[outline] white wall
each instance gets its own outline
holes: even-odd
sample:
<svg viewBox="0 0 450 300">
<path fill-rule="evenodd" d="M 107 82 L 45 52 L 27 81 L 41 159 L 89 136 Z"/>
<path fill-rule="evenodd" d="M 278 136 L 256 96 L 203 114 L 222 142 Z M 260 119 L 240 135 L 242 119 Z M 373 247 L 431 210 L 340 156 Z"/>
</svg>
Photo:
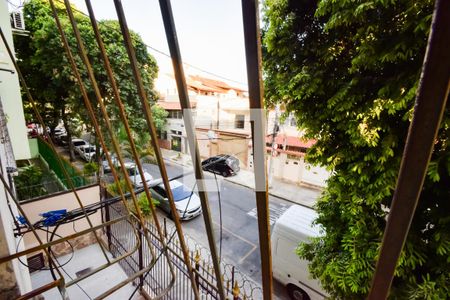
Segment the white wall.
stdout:
<svg viewBox="0 0 450 300">
<path fill-rule="evenodd" d="M 2 102 L 4 110 L 8 120 L 7 125 L 9 132 L 14 153 L 16 160 L 31 158 L 28 142 L 22 102 L 18 77 L 16 73 L 12 74 L 4 71 L 0 71 L 0 98 Z M 10 19 L 6 0 L 0 0 L 0 25 L 6 37 L 9 46 L 13 48 L 13 42 L 10 23 Z M 0 68 L 13 70 L 14 67 L 10 59 L 3 42 L 0 42 Z"/>
<path fill-rule="evenodd" d="M 66 192 L 61 194 L 43 199 L 28 202 L 22 205 L 25 212 L 32 223 L 37 222 L 43 218 L 38 214 L 54 210 L 66 209 L 69 211 L 80 207 L 74 193 L 72 192 Z M 84 206 L 100 202 L 100 194 L 99 185 L 76 190 Z M 62 236 L 67 236 L 75 233 L 73 224 L 71 223 L 60 226 L 57 233 Z M 33 234 L 30 233 L 25 235 L 25 243 L 28 248 L 38 245 L 38 242 Z M 75 222 L 75 228 L 77 232 L 84 230 L 89 228 L 89 224 L 85 218 L 84 218 Z M 88 216 L 94 226 L 101 224 L 101 215 L 99 210 L 98 212 Z M 38 234 L 43 241 L 46 241 L 46 232 L 42 231 L 38 232 Z"/>
<path fill-rule="evenodd" d="M 284 153 L 279 153 L 277 157 L 273 157 L 272 162 L 274 167 L 273 170 L 273 174 L 274 178 L 280 179 L 286 181 L 296 184 L 308 184 L 321 187 L 326 187 L 326 181 L 331 173 L 324 168 L 316 166 L 313 166 L 305 162 L 303 157 L 298 157 L 298 159 L 287 158 L 287 155 Z M 268 165 L 269 166 L 270 159 L 267 155 Z"/>
<path fill-rule="evenodd" d="M 13 146 L 15 159 L 29 158 L 30 154 L 20 95 L 19 85 L 17 75 L 4 71 L 0 71 L 0 96 L 7 119 L 7 128 L 9 132 L 9 137 Z M 19 239 L 14 237 L 13 232 L 14 225 L 13 221 L 13 217 L 18 215 L 16 207 L 12 204 L 13 215 L 11 215 L 8 206 L 8 200 L 9 196 L 5 193 L 4 185 L 0 182 L 0 241 L 1 247 L 0 252 L 0 256 L 3 256 L 23 250 L 23 243 L 19 244 Z M 18 260 L 13 260 L 11 264 L 6 263 L 0 265 L 0 272 L 6 275 L 5 270 L 16 278 L 10 277 L 9 280 L 15 280 L 21 293 L 23 294 L 31 290 L 31 282 L 29 273 L 27 268 L 19 264 Z M 12 38 L 10 24 L 10 20 L 6 0 L 0 0 L 0 26 L 6 37 L 9 45 L 12 45 Z M 13 67 L 10 61 L 3 42 L 0 42 L 0 68 L 13 70 Z M 2 146 L 0 152 L 1 172 L 7 180 L 6 165 L 14 167 L 15 163 L 7 160 L 5 151 L 6 147 Z M 7 284 L 3 277 L 1 285 Z M 12 266 L 13 274 L 8 270 Z"/>
</svg>

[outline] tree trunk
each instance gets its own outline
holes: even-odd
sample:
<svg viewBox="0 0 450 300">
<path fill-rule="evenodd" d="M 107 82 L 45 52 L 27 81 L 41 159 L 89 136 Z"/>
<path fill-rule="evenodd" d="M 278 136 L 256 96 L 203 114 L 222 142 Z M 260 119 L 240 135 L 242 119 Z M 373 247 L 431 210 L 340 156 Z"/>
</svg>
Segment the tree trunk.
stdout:
<svg viewBox="0 0 450 300">
<path fill-rule="evenodd" d="M 73 146 L 71 142 L 72 138 L 71 131 L 69 127 L 69 126 L 66 113 L 65 112 L 65 107 L 63 107 L 62 110 L 62 118 L 65 130 L 66 130 L 67 136 L 67 141 L 69 149 L 69 154 L 70 160 L 72 163 L 75 159 L 74 151 Z"/>
</svg>

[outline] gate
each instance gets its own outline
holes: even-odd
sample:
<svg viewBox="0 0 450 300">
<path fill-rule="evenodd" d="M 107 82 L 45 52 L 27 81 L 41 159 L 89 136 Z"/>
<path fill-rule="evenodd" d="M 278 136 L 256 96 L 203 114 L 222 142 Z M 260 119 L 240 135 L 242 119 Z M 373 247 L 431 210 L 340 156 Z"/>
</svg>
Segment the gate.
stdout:
<svg viewBox="0 0 450 300">
<path fill-rule="evenodd" d="M 172 263 L 176 277 L 174 285 L 162 299 L 178 299 L 195 300 L 191 284 L 175 228 L 171 227 L 164 221 L 164 232 L 168 252 L 166 256 L 155 226 L 149 220 L 146 225 L 149 232 L 150 241 L 157 257 L 155 265 L 147 273 L 136 279 L 133 283 L 140 292 L 152 298 L 162 293 L 169 284 L 171 277 L 168 258 Z M 195 242 L 191 237 L 185 236 L 186 242 L 190 250 L 190 254 L 193 265 L 195 279 L 201 299 L 220 299 L 216 286 L 216 280 L 209 251 Z M 221 262 L 222 275 L 225 287 L 225 291 L 227 299 L 262 299 L 262 291 L 259 285 L 237 270 L 230 264 Z M 136 246 L 138 242 L 131 225 L 124 221 L 107 226 L 106 233 L 110 251 L 114 257 L 118 257 Z M 152 257 L 147 243 L 142 242 L 137 252 L 119 262 L 125 273 L 129 276 L 146 267 L 151 263 Z M 104 211 L 105 221 L 116 219 L 122 216 L 127 212 L 121 202 L 105 205 Z M 139 234 L 142 241 L 146 240 L 141 229 Z"/>
</svg>

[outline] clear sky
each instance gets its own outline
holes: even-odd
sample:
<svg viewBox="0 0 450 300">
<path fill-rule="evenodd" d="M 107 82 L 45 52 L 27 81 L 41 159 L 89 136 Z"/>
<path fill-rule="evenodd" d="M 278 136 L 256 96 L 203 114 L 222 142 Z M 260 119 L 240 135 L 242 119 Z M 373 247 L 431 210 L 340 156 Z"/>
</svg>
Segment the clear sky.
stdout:
<svg viewBox="0 0 450 300">
<path fill-rule="evenodd" d="M 172 5 L 178 36 L 179 43 L 183 61 L 205 70 L 245 84 L 247 82 L 241 6 L 241 0 L 172 0 Z M 122 0 L 129 27 L 141 35 L 145 43 L 165 53 L 169 53 L 158 0 Z M 97 19 L 117 19 L 114 5 L 112 0 L 91 0 Z M 164 72 L 172 72 L 172 66 L 169 58 L 150 50 L 149 52 L 157 59 L 160 69 Z M 71 0 L 81 11 L 86 11 L 84 0 Z M 197 70 L 185 66 L 186 72 L 196 74 L 203 74 Z"/>
</svg>

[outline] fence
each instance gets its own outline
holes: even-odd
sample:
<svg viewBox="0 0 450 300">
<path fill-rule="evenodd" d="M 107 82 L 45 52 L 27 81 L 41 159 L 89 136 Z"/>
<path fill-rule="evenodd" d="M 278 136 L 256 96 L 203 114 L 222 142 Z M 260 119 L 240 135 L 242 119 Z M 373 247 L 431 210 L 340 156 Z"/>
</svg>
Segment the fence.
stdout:
<svg viewBox="0 0 450 300">
<path fill-rule="evenodd" d="M 63 179 L 61 180 L 54 180 L 50 181 L 46 180 L 39 184 L 35 185 L 20 187 L 16 185 L 16 192 L 19 199 L 21 201 L 27 200 L 44 196 L 50 196 L 53 194 L 63 192 L 68 190 L 68 179 Z M 74 182 L 85 182 L 84 186 L 97 183 L 97 176 L 93 176 L 85 177 L 86 176 L 80 177 L 82 176 L 73 177 L 70 179 Z"/>
<path fill-rule="evenodd" d="M 188 300 L 195 299 L 192 289 L 188 271 L 184 262 L 182 252 L 175 229 L 167 224 L 164 219 L 164 231 L 168 252 L 167 258 L 163 252 L 163 248 L 155 226 L 149 221 L 146 225 L 149 231 L 149 236 L 152 245 L 156 252 L 157 261 L 153 268 L 146 274 L 133 282 L 151 297 L 155 297 L 168 287 L 171 279 L 171 275 L 167 259 L 172 262 L 176 276 L 174 285 L 162 299 L 184 299 Z M 220 299 L 216 287 L 216 278 L 212 266 L 211 256 L 207 249 L 199 245 L 189 236 L 184 236 L 190 251 L 190 257 L 193 264 L 195 279 L 200 295 L 202 299 Z M 221 267 L 225 288 L 225 292 L 228 299 L 262 299 L 262 291 L 259 285 L 237 270 L 230 264 L 221 262 Z M 138 241 L 132 229 L 132 225 L 124 222 L 119 222 L 105 228 L 110 250 L 114 257 L 118 257 L 134 247 Z M 129 276 L 144 268 L 150 264 L 152 259 L 147 243 L 143 242 L 138 251 L 120 262 L 121 266 Z M 105 206 L 104 215 L 107 222 L 125 215 L 125 208 L 121 202 Z M 140 235 L 141 240 L 145 240 L 141 231 Z"/>
<path fill-rule="evenodd" d="M 72 180 L 73 184 L 76 188 L 84 186 L 88 183 L 86 179 L 71 165 L 71 163 L 66 160 L 58 154 L 54 152 L 51 148 L 49 144 L 40 137 L 38 137 L 38 143 L 39 153 L 44 159 L 47 163 L 50 169 L 54 171 L 57 176 L 67 188 L 68 187 L 65 175 L 64 176 L 64 171 L 58 161 L 58 155 L 64 168 Z"/>
</svg>

